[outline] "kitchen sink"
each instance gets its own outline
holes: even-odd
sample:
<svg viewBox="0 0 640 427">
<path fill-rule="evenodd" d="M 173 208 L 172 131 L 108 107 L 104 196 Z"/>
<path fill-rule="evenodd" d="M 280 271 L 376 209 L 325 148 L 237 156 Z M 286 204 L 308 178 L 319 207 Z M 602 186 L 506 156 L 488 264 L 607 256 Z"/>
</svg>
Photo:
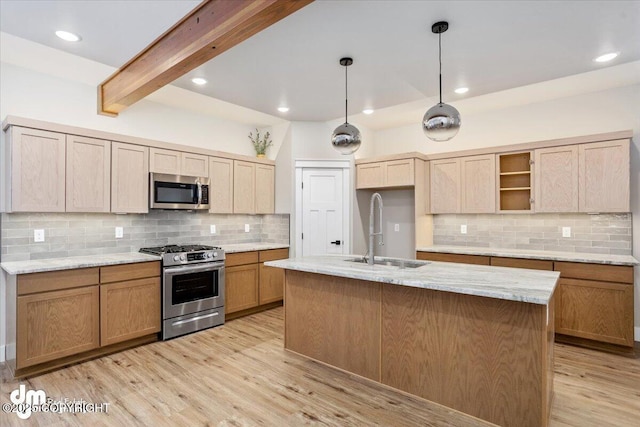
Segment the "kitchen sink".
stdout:
<svg viewBox="0 0 640 427">
<path fill-rule="evenodd" d="M 389 258 L 374 258 L 374 264 L 377 265 L 392 266 L 397 267 L 401 269 L 406 268 L 417 268 L 429 264 L 429 261 L 408 260 Z M 365 264 L 369 263 L 367 259 L 363 257 L 354 258 L 345 260 L 344 261 Z"/>
</svg>

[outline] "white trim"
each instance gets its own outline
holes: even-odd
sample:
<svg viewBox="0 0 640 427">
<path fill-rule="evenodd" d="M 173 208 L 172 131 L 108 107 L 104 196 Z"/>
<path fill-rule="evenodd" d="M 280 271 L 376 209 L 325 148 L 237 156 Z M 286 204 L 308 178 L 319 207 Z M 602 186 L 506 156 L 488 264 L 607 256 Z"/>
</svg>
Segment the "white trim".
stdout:
<svg viewBox="0 0 640 427">
<path fill-rule="evenodd" d="M 295 243 L 294 254 L 289 255 L 297 257 L 302 256 L 302 233 L 303 229 L 302 222 L 303 215 L 302 196 L 302 177 L 303 169 L 311 168 L 318 169 L 343 169 L 343 228 L 344 250 L 347 254 L 351 252 L 351 239 L 352 234 L 351 213 L 352 208 L 351 199 L 351 190 L 352 186 L 351 179 L 352 160 L 319 160 L 297 159 L 295 161 L 295 228 Z"/>
<path fill-rule="evenodd" d="M 5 345 L 1 345 L 3 346 L 0 346 L 0 363 L 5 362 Z"/>
<path fill-rule="evenodd" d="M 637 327 L 637 325 L 634 329 L 634 341 L 639 342 L 640 342 L 640 327 Z"/>
</svg>

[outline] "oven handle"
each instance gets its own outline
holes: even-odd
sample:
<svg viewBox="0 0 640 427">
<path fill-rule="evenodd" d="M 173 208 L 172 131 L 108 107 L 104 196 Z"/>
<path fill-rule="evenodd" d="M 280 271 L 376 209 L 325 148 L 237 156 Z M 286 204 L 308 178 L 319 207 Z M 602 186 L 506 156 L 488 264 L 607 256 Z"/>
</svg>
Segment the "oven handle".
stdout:
<svg viewBox="0 0 640 427">
<path fill-rule="evenodd" d="M 215 263 L 213 266 L 210 262 L 209 264 L 194 266 L 182 266 L 168 267 L 164 269 L 164 273 L 170 273 L 168 274 L 177 273 L 184 273 L 197 272 L 212 271 L 219 270 L 224 268 L 224 263 Z"/>
<path fill-rule="evenodd" d="M 172 323 L 172 326 L 178 326 L 183 324 L 192 322 L 207 318 L 218 316 L 219 314 L 218 312 L 214 312 L 206 315 L 197 316 L 189 319 L 178 321 Z"/>
</svg>

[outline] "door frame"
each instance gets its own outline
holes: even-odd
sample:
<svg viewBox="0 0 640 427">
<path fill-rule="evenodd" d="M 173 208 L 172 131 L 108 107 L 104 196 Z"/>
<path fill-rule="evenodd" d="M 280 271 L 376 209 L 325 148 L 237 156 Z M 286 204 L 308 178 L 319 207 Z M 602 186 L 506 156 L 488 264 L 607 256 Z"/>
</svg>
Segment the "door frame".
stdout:
<svg viewBox="0 0 640 427">
<path fill-rule="evenodd" d="M 342 169 L 343 175 L 343 229 L 344 253 L 350 253 L 351 251 L 351 180 L 351 160 L 295 160 L 295 211 L 296 215 L 295 226 L 295 253 L 293 256 L 298 257 L 302 256 L 303 209 L 302 186 L 303 169 Z"/>
</svg>

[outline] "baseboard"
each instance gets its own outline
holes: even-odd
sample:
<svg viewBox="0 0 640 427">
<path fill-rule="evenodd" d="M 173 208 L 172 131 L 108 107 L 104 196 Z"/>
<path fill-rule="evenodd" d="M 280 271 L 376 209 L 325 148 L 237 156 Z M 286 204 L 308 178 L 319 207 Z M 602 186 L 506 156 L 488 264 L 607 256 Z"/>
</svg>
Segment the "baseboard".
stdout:
<svg viewBox="0 0 640 427">
<path fill-rule="evenodd" d="M 640 342 L 640 327 L 635 327 L 634 330 L 634 341 L 639 342 Z"/>
<path fill-rule="evenodd" d="M 5 345 L 1 345 L 3 346 L 0 346 L 0 363 L 5 362 Z M 636 330 L 636 335 L 638 332 L 638 330 Z M 638 329 L 637 327 L 636 329 Z"/>
</svg>

